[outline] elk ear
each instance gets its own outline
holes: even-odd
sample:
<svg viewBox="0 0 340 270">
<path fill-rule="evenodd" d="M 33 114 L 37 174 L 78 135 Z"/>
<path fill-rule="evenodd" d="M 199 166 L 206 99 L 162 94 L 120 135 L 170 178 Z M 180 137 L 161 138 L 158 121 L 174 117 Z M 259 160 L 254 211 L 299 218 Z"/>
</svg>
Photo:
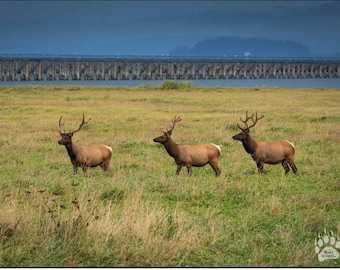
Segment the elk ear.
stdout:
<svg viewBox="0 0 340 270">
<path fill-rule="evenodd" d="M 172 134 L 172 130 L 171 130 L 167 132 L 168 136 L 171 136 Z"/>
</svg>

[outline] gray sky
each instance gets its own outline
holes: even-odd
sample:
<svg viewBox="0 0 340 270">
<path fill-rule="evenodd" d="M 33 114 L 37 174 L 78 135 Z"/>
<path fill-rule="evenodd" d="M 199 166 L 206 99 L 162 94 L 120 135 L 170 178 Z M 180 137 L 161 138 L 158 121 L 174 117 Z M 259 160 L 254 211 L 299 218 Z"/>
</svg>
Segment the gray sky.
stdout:
<svg viewBox="0 0 340 270">
<path fill-rule="evenodd" d="M 1 32 L 0 53 L 7 54 L 75 54 L 105 55 L 126 54 L 139 55 L 166 54 L 180 46 L 192 47 L 196 43 L 204 39 L 225 36 L 250 37 L 264 37 L 279 40 L 286 40 L 299 42 L 310 49 L 313 53 L 328 54 L 340 51 L 340 1 L 199 1 L 128 1 L 0 1 L 0 18 Z"/>
</svg>

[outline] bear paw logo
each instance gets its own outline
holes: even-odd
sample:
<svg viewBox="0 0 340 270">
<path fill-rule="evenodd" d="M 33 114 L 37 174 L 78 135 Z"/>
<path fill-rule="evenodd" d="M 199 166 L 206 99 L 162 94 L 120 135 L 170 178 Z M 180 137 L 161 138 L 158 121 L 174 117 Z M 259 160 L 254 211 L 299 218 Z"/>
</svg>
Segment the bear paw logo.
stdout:
<svg viewBox="0 0 340 270">
<path fill-rule="evenodd" d="M 324 234 L 322 235 L 318 234 L 318 238 L 316 239 L 315 240 L 315 251 L 318 255 L 318 260 L 321 262 L 326 261 L 324 260 L 338 259 L 340 255 L 338 251 L 336 250 L 340 248 L 340 240 L 339 235 L 335 236 L 331 230 L 328 233 L 325 228 L 324 230 Z"/>
</svg>

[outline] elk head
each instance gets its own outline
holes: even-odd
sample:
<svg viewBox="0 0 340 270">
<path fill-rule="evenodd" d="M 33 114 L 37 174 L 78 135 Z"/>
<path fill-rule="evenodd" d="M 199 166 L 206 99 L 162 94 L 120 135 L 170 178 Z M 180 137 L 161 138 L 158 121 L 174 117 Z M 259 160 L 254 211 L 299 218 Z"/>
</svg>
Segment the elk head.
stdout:
<svg viewBox="0 0 340 270">
<path fill-rule="evenodd" d="M 258 118 L 257 111 L 255 117 L 256 117 L 254 121 L 254 113 L 250 116 L 248 116 L 248 111 L 246 111 L 246 118 L 244 121 L 241 117 L 240 119 L 242 123 L 243 122 L 245 126 L 243 127 L 241 127 L 238 123 L 237 126 L 241 131 L 242 132 L 237 134 L 232 137 L 234 140 L 238 140 L 242 141 L 246 140 L 249 135 L 250 128 L 254 127 L 258 121 L 264 117 L 264 115 L 263 114 L 260 118 L 259 116 Z M 252 122 L 252 123 L 249 127 L 248 122 L 250 119 Z"/>
<path fill-rule="evenodd" d="M 66 145 L 71 143 L 72 142 L 71 139 L 74 133 L 77 132 L 86 124 L 92 119 L 90 117 L 88 121 L 85 121 L 85 118 L 83 113 L 83 118 L 81 123 L 78 129 L 71 132 L 66 132 L 62 130 L 61 130 L 63 123 L 61 123 L 62 118 L 63 116 L 60 117 L 59 122 L 59 129 L 58 131 L 61 137 L 63 137 L 57 142 L 61 145 Z"/>
<path fill-rule="evenodd" d="M 180 122 L 181 120 L 180 116 L 175 116 L 173 120 L 172 119 L 172 124 L 168 127 L 169 128 L 161 129 L 161 133 L 162 131 L 163 135 L 155 138 L 154 139 L 153 141 L 156 142 L 163 144 L 167 142 L 169 139 L 171 135 L 173 130 L 175 127 L 176 123 Z"/>
</svg>

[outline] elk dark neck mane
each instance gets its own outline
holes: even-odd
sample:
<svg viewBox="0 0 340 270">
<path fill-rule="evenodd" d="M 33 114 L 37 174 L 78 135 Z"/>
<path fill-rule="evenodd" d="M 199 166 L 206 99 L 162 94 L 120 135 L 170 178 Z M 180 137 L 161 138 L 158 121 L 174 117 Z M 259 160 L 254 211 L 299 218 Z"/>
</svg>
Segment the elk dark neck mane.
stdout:
<svg viewBox="0 0 340 270">
<path fill-rule="evenodd" d="M 71 159 L 75 159 L 76 158 L 76 154 L 74 150 L 75 147 L 73 143 L 69 143 L 65 145 L 66 148 L 69 156 Z"/>
<path fill-rule="evenodd" d="M 164 145 L 169 155 L 172 157 L 178 156 L 178 148 L 176 143 L 170 138 L 169 138 L 167 142 Z"/>
<path fill-rule="evenodd" d="M 246 139 L 242 141 L 242 143 L 247 153 L 252 154 L 256 151 L 257 143 L 249 134 Z"/>
</svg>

